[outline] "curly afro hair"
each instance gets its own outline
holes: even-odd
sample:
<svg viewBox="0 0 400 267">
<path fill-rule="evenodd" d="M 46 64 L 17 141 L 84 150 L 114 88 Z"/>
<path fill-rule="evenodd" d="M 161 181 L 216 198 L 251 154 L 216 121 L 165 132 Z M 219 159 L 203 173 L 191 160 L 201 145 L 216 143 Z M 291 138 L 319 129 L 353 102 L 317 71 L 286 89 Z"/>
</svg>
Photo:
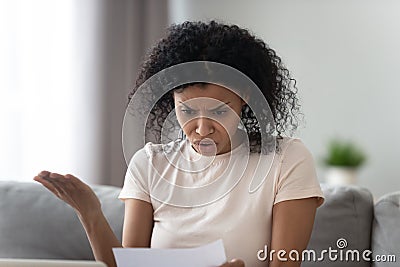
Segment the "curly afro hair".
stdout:
<svg viewBox="0 0 400 267">
<path fill-rule="evenodd" d="M 279 140 L 284 135 L 292 135 L 298 126 L 298 118 L 300 107 L 297 95 L 296 81 L 291 77 L 289 72 L 284 66 L 280 57 L 265 42 L 251 34 L 248 30 L 240 28 L 236 25 L 228 25 L 213 21 L 207 22 L 185 22 L 181 24 L 174 24 L 168 28 L 166 36 L 157 43 L 152 49 L 140 67 L 135 86 L 128 96 L 129 102 L 137 90 L 147 79 L 159 72 L 174 65 L 186 62 L 199 61 L 210 61 L 224 64 L 233 67 L 248 76 L 258 87 L 262 92 L 270 107 L 274 120 L 274 134 Z M 155 142 L 160 142 L 162 126 L 168 115 L 174 108 L 174 101 L 171 93 L 167 93 L 157 102 L 151 111 L 146 124 L 146 131 L 150 131 L 156 134 Z M 242 111 L 241 120 L 248 134 L 252 152 L 264 151 L 261 147 L 261 132 L 260 125 L 250 107 L 245 105 Z M 175 89 L 183 89 L 191 84 L 187 84 Z"/>
</svg>

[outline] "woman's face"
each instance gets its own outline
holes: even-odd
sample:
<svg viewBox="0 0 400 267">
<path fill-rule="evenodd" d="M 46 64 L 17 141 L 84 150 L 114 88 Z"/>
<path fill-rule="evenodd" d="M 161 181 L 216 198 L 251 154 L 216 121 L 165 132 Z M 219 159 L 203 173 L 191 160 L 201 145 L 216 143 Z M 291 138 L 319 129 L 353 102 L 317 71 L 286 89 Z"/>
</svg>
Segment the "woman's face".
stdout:
<svg viewBox="0 0 400 267">
<path fill-rule="evenodd" d="M 174 92 L 175 111 L 180 125 L 195 150 L 200 154 L 209 155 L 222 154 L 230 151 L 232 142 L 234 145 L 237 138 L 237 129 L 240 118 L 242 107 L 245 103 L 240 97 L 230 90 L 220 86 L 212 84 L 190 86 L 178 92 Z"/>
</svg>

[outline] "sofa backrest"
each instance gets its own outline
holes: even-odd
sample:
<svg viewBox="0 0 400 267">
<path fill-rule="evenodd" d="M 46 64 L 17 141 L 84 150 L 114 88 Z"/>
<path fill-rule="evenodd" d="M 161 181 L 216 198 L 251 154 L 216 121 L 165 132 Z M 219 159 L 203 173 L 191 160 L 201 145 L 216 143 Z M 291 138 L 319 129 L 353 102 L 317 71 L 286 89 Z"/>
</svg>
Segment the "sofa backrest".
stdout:
<svg viewBox="0 0 400 267">
<path fill-rule="evenodd" d="M 40 184 L 33 183 L 7 182 L 0 182 L 0 258 L 66 259 L 77 260 L 89 260 L 94 258 L 87 238 L 84 230 L 77 216 L 72 208 L 57 198 L 50 192 Z M 120 238 L 122 237 L 123 211 L 124 207 L 123 202 L 117 199 L 120 188 L 108 186 L 93 186 L 94 191 L 98 196 L 102 204 L 102 208 L 115 234 Z"/>
<path fill-rule="evenodd" d="M 317 209 L 315 221 L 311 238 L 307 249 L 315 251 L 318 258 L 324 259 L 320 261 L 306 261 L 301 265 L 306 267 L 315 266 L 326 266 L 333 267 L 356 266 L 363 267 L 371 266 L 370 262 L 362 260 L 362 252 L 366 250 L 370 250 L 370 241 L 373 217 L 373 198 L 371 193 L 366 189 L 356 186 L 330 186 L 323 183 L 321 186 L 325 196 L 325 201 L 323 205 Z M 357 250 L 360 254 L 360 261 L 352 261 L 352 254 L 346 251 Z M 321 258 L 322 249 L 329 250 L 331 247 L 332 257 L 325 253 Z M 343 253 L 342 258 L 339 253 Z M 338 259 L 334 260 L 336 254 L 337 258 Z M 338 250 L 335 254 L 334 250 Z"/>
<path fill-rule="evenodd" d="M 371 246 L 375 260 L 372 265 L 374 267 L 382 267 L 399 266 L 400 256 L 400 192 L 393 192 L 380 198 L 375 205 L 372 237 Z"/>
</svg>

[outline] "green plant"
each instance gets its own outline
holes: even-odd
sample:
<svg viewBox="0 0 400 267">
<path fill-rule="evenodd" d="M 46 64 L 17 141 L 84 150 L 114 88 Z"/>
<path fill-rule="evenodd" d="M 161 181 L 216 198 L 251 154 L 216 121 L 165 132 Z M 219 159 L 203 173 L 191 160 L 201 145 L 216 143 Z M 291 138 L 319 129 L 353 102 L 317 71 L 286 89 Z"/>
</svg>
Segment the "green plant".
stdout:
<svg viewBox="0 0 400 267">
<path fill-rule="evenodd" d="M 323 158 L 324 164 L 330 166 L 335 166 L 350 167 L 355 168 L 361 166 L 365 162 L 366 158 L 366 154 L 358 147 L 354 143 L 350 141 L 346 141 L 338 139 L 334 139 L 329 142 L 328 148 L 328 152 L 327 156 Z"/>
</svg>

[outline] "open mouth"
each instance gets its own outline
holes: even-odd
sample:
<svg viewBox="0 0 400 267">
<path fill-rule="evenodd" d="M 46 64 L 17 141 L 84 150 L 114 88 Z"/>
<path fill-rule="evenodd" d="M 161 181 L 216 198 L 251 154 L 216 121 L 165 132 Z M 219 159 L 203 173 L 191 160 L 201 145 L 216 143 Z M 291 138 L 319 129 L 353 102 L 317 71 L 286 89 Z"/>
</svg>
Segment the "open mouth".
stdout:
<svg viewBox="0 0 400 267">
<path fill-rule="evenodd" d="M 203 140 L 195 142 L 195 146 L 199 152 L 207 154 L 213 153 L 215 154 L 217 150 L 217 145 L 213 140 L 209 139 L 203 139 Z"/>
</svg>

